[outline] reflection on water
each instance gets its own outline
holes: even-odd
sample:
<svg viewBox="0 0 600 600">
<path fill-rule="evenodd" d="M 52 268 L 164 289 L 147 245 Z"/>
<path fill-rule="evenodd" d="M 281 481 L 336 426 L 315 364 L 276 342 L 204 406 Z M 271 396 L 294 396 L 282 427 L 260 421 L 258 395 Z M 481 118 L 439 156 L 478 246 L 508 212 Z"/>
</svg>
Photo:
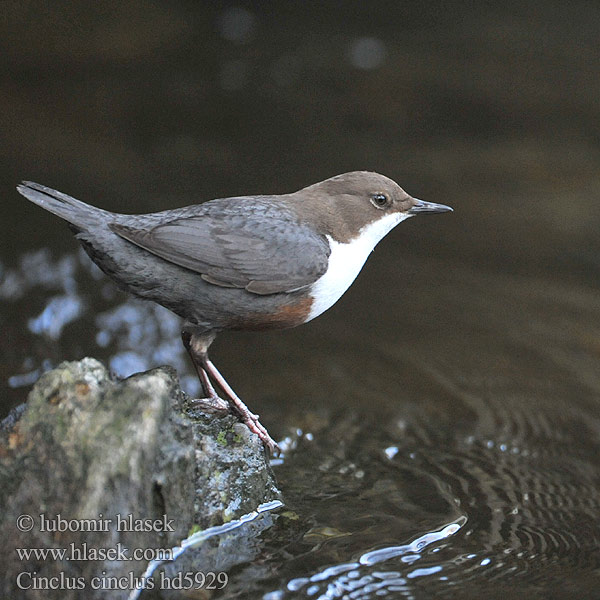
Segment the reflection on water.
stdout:
<svg viewBox="0 0 600 600">
<path fill-rule="evenodd" d="M 33 318 L 28 321 L 28 328 L 33 333 L 47 335 L 51 340 L 56 340 L 60 337 L 64 327 L 82 315 L 84 309 L 82 301 L 76 296 L 65 295 L 51 297 L 41 314 L 37 317 Z"/>
<path fill-rule="evenodd" d="M 358 562 L 346 563 L 328 567 L 310 576 L 293 579 L 287 583 L 287 590 L 291 592 L 301 592 L 308 597 L 314 596 L 324 598 L 341 598 L 352 592 L 352 598 L 368 598 L 374 595 L 383 596 L 385 592 L 403 592 L 409 596 L 411 586 L 407 580 L 436 574 L 444 569 L 441 565 L 418 568 L 418 562 L 427 547 L 456 533 L 467 520 L 461 518 L 461 522 L 451 523 L 437 531 L 425 533 L 406 545 L 386 547 L 360 555 Z M 370 567 L 397 558 L 403 564 L 410 566 L 404 568 L 403 572 L 388 570 L 381 564 L 377 570 Z M 276 600 L 287 597 L 284 591 L 277 591 L 265 595 L 263 600 Z M 440 576 L 441 581 L 448 578 Z"/>
<path fill-rule="evenodd" d="M 45 304 L 38 315 L 27 319 L 27 331 L 53 344 L 63 338 L 64 329 L 78 320 L 84 328 L 89 344 L 86 351 L 91 352 L 95 346 L 103 349 L 105 359 L 112 372 L 121 378 L 163 364 L 171 364 L 182 372 L 182 383 L 189 394 L 199 393 L 199 384 L 196 377 L 185 373 L 186 360 L 180 338 L 180 319 L 161 306 L 117 295 L 116 290 L 82 252 L 70 254 L 54 260 L 48 250 L 24 254 L 18 267 L 6 269 L 0 282 L 0 299 L 13 308 L 20 305 L 28 295 Z M 28 386 L 35 382 L 42 372 L 57 365 L 46 358 L 29 356 L 21 363 L 19 371 L 8 376 L 8 385 L 12 388 Z M 89 288 L 84 294 L 77 290 L 82 284 Z M 102 292 L 99 299 L 96 294 L 98 287 Z"/>
</svg>

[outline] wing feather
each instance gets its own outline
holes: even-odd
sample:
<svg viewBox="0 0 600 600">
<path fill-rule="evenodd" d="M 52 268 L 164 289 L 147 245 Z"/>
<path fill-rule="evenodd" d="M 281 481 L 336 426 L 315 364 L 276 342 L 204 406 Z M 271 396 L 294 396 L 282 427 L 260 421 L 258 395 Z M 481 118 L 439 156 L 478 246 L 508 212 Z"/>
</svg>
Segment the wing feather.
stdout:
<svg viewBox="0 0 600 600">
<path fill-rule="evenodd" d="M 330 249 L 327 240 L 306 225 L 300 224 L 290 210 L 273 204 L 263 197 L 219 199 L 192 208 L 161 212 L 158 220 L 156 215 L 149 215 L 146 223 L 142 214 L 109 226 L 121 237 L 154 254 L 175 264 L 200 273 L 207 283 L 224 287 L 244 288 L 252 293 L 262 295 L 293 291 L 312 285 L 326 270 Z"/>
</svg>

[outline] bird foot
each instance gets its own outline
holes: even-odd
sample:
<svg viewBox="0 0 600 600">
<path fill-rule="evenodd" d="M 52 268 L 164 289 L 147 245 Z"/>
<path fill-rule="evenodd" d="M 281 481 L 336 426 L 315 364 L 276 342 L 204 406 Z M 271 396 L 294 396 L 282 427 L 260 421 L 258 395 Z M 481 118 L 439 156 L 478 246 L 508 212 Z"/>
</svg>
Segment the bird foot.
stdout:
<svg viewBox="0 0 600 600">
<path fill-rule="evenodd" d="M 271 437 L 266 429 L 259 421 L 259 415 L 252 413 L 247 409 L 245 411 L 233 403 L 231 404 L 215 395 L 211 397 L 191 399 L 190 402 L 193 407 L 209 413 L 223 415 L 228 413 L 235 414 L 253 433 L 257 434 L 259 438 L 273 456 L 279 456 L 281 451 L 277 443 Z"/>
<path fill-rule="evenodd" d="M 281 454 L 281 450 L 278 444 L 273 440 L 264 426 L 260 423 L 258 415 L 254 414 L 249 411 L 245 414 L 236 407 L 237 412 L 242 412 L 241 417 L 243 422 L 252 432 L 257 434 L 259 438 L 267 448 L 272 456 L 278 456 Z"/>
<path fill-rule="evenodd" d="M 221 414 L 230 412 L 230 407 L 229 403 L 217 396 L 212 396 L 210 397 L 189 399 L 193 407 L 209 413 L 216 413 Z"/>
</svg>

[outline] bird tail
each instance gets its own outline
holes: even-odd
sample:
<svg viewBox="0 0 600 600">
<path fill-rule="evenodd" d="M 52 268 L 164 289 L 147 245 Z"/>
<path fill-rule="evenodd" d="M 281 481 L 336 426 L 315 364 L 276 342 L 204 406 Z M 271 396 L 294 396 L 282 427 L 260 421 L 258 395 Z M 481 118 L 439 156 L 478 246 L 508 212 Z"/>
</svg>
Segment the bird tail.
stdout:
<svg viewBox="0 0 600 600">
<path fill-rule="evenodd" d="M 112 214 L 104 210 L 87 204 L 61 192 L 33 182 L 22 182 L 16 189 L 27 199 L 81 229 L 85 229 L 101 222 L 106 222 L 107 218 Z"/>
</svg>

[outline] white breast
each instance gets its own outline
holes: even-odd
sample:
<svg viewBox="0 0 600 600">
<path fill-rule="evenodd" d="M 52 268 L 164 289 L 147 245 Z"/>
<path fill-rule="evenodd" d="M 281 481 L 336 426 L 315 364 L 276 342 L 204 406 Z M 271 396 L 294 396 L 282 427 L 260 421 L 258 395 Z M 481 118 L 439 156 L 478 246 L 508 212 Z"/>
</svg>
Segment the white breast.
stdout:
<svg viewBox="0 0 600 600">
<path fill-rule="evenodd" d="M 364 227 L 356 238 L 348 243 L 340 243 L 327 236 L 331 247 L 331 252 L 327 271 L 311 286 L 311 294 L 314 298 L 310 313 L 307 320 L 312 320 L 334 305 L 353 282 L 362 268 L 369 255 L 380 240 L 399 223 L 410 216 L 402 213 L 392 213 Z"/>
</svg>

